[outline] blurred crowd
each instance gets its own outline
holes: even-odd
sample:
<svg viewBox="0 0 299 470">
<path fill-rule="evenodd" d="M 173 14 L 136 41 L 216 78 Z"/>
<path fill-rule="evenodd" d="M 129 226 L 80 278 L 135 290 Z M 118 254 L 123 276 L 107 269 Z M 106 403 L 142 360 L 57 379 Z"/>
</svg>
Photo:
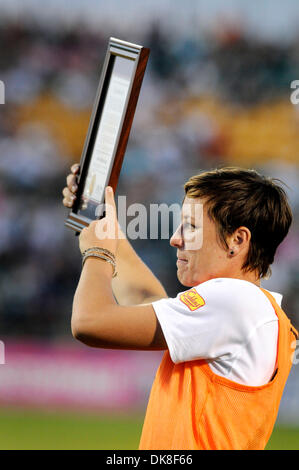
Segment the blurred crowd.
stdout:
<svg viewBox="0 0 299 470">
<path fill-rule="evenodd" d="M 284 293 L 284 308 L 299 327 L 299 300 L 296 287 L 299 280 L 299 189 L 298 185 L 299 109 L 290 103 L 290 81 L 299 78 L 298 42 L 282 46 L 261 42 L 245 34 L 237 27 L 214 31 L 201 36 L 177 37 L 157 23 L 148 25 L 142 36 L 129 35 L 120 39 L 136 42 L 150 48 L 151 52 L 120 178 L 117 194 L 127 196 L 127 205 L 137 201 L 148 206 L 152 203 L 181 203 L 183 196 L 183 184 L 193 173 L 225 164 L 255 168 L 269 176 L 281 178 L 288 186 L 287 190 L 294 213 L 294 224 L 288 237 L 279 250 L 271 278 L 263 287 Z M 70 338 L 70 319 L 73 297 L 81 268 L 78 238 L 63 224 L 68 212 L 62 205 L 62 190 L 71 164 L 79 162 L 110 33 L 108 24 L 97 33 L 89 31 L 87 27 L 69 27 L 61 31 L 32 24 L 0 23 L 0 79 L 5 83 L 5 105 L 0 106 L 0 290 L 1 335 L 8 337 Z M 132 243 L 139 254 L 164 284 L 169 295 L 174 296 L 183 288 L 176 279 L 175 252 L 166 240 L 137 240 Z"/>
</svg>

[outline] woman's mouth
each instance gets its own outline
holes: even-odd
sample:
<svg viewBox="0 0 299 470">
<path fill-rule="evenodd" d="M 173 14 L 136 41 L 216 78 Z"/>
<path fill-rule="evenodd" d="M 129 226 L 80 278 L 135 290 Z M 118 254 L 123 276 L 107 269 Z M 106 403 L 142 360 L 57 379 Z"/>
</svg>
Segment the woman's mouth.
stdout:
<svg viewBox="0 0 299 470">
<path fill-rule="evenodd" d="M 186 259 L 182 258 L 178 258 L 177 261 L 177 267 L 181 267 L 186 265 L 189 262 Z"/>
</svg>

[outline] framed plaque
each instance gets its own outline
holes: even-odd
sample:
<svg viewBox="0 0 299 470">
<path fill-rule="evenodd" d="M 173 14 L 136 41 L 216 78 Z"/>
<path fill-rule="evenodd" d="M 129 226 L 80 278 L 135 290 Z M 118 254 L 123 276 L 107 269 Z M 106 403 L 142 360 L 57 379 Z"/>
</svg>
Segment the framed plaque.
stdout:
<svg viewBox="0 0 299 470">
<path fill-rule="evenodd" d="M 113 38 L 110 38 L 101 76 L 80 161 L 77 196 L 71 211 L 65 221 L 65 225 L 79 232 L 92 221 L 103 216 L 104 191 L 107 185 L 112 186 L 115 192 L 127 144 L 139 94 L 149 54 L 150 49 Z"/>
</svg>

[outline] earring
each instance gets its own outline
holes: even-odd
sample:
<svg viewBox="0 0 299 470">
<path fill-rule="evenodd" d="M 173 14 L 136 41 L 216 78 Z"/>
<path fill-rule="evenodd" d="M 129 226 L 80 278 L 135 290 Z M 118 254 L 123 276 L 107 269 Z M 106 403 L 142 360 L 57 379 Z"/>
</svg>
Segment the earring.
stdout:
<svg viewBox="0 0 299 470">
<path fill-rule="evenodd" d="M 231 250 L 230 253 L 230 255 L 234 255 L 234 250 Z"/>
</svg>

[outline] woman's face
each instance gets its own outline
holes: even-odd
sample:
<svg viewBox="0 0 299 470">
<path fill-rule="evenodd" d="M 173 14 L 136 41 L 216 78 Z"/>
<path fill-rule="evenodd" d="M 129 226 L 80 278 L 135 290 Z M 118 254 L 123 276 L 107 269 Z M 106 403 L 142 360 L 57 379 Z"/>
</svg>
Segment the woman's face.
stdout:
<svg viewBox="0 0 299 470">
<path fill-rule="evenodd" d="M 177 275 L 179 280 L 184 286 L 191 287 L 216 277 L 231 277 L 231 258 L 227 249 L 220 243 L 215 224 L 208 215 L 206 206 L 200 198 L 185 198 L 182 208 L 181 218 L 181 223 L 169 241 L 172 246 L 177 248 Z"/>
</svg>

